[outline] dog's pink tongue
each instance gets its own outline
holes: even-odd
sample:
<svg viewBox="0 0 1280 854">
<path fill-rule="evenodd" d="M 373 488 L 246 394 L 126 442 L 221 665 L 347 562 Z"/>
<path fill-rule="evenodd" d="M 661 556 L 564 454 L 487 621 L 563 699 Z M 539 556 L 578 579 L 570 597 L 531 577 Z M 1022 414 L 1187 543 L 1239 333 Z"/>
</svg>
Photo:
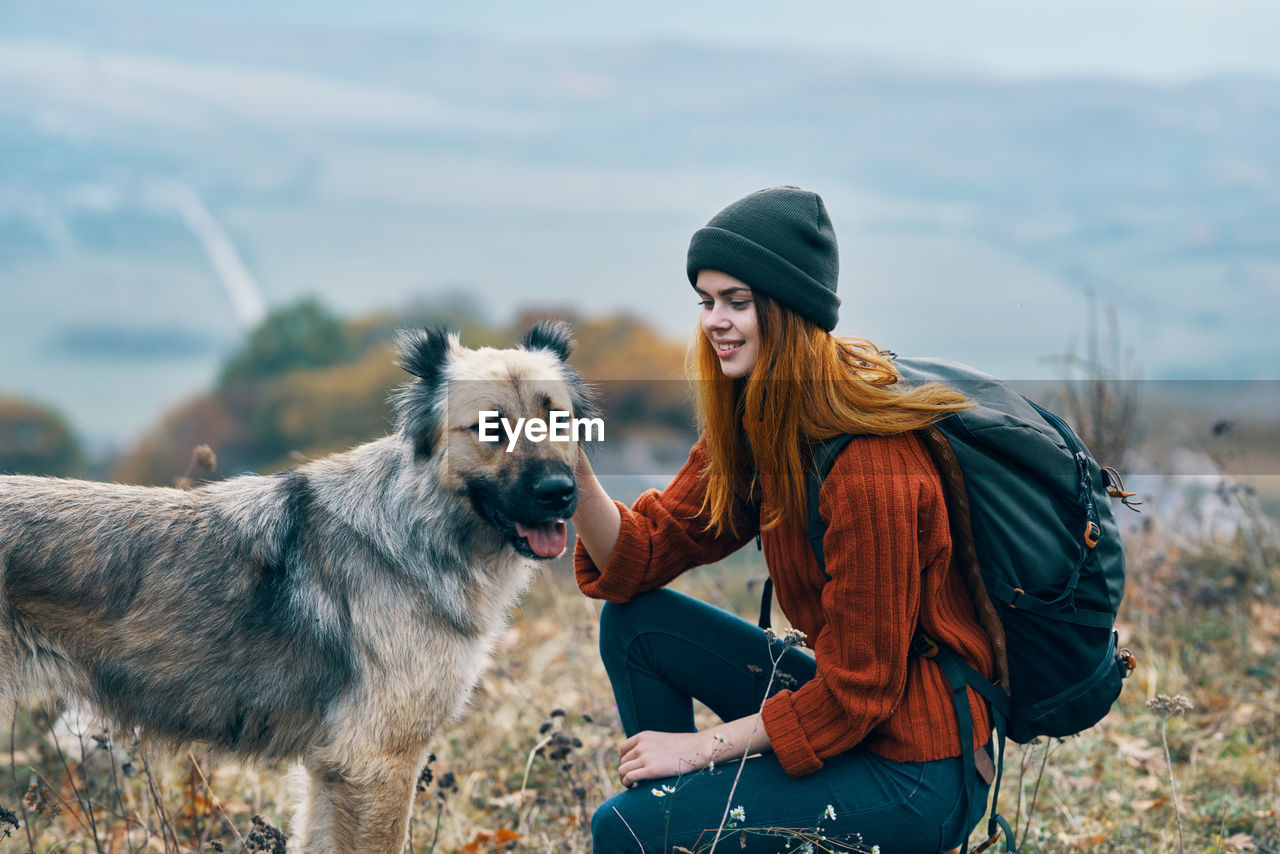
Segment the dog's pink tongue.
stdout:
<svg viewBox="0 0 1280 854">
<path fill-rule="evenodd" d="M 567 541 L 567 527 L 564 521 L 558 519 L 535 526 L 526 526 L 517 522 L 515 526 L 518 534 L 526 539 L 534 553 L 542 557 L 556 557 L 564 551 Z"/>
</svg>

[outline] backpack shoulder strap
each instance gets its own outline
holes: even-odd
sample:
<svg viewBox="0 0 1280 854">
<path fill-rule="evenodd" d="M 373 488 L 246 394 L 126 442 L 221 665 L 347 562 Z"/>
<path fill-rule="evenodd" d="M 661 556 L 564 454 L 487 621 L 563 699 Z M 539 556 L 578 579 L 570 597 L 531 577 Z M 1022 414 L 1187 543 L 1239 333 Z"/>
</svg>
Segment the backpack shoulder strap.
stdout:
<svg viewBox="0 0 1280 854">
<path fill-rule="evenodd" d="M 990 702 L 996 731 L 996 776 L 993 785 L 987 844 L 979 848 L 983 850 L 996 840 L 998 827 L 1004 831 L 1007 851 L 1016 851 L 1014 838 L 1006 820 L 998 812 L 999 791 L 1002 780 L 1006 730 L 1010 707 L 1009 687 L 1010 683 L 1006 636 L 983 579 L 972 532 L 969 502 L 962 470 L 950 444 L 937 426 L 929 426 L 918 432 L 941 475 L 952 535 L 952 548 L 970 592 L 979 621 L 989 636 L 995 660 L 996 680 L 995 685 L 949 650 L 938 646 L 921 633 L 915 641 L 933 648 L 924 655 L 935 658 L 953 691 L 952 699 L 959 724 L 966 783 L 972 784 L 974 773 L 970 756 L 972 725 L 965 687 L 971 687 Z M 966 840 L 962 852 L 968 848 Z"/>
<path fill-rule="evenodd" d="M 961 469 L 950 444 L 940 430 L 932 425 L 917 431 L 940 472 L 949 516 L 954 552 L 957 556 L 980 623 L 990 637 L 994 654 L 997 680 L 1007 688 L 1009 681 L 1007 646 L 1004 630 L 983 579 L 972 534 L 968 501 Z M 821 486 L 834 464 L 836 458 L 852 439 L 853 435 L 841 435 L 815 445 L 806 485 L 807 514 L 810 545 L 820 568 L 827 575 L 823 542 L 828 526 L 819 513 L 819 497 Z"/>
<path fill-rule="evenodd" d="M 806 500 L 809 541 L 819 567 L 827 577 L 823 541 L 828 525 L 822 518 L 819 509 L 819 497 L 821 486 L 832 467 L 837 456 L 849 443 L 855 437 L 849 434 L 834 437 L 814 446 L 810 470 L 806 480 Z"/>
<path fill-rule="evenodd" d="M 977 554 L 972 531 L 969 503 L 962 470 L 948 440 L 936 426 L 930 426 L 918 431 L 941 476 L 950 523 L 953 550 L 972 598 L 979 621 L 990 638 L 995 659 L 996 681 L 1008 689 L 1010 683 L 1006 636 L 996 609 L 988 593 Z"/>
</svg>

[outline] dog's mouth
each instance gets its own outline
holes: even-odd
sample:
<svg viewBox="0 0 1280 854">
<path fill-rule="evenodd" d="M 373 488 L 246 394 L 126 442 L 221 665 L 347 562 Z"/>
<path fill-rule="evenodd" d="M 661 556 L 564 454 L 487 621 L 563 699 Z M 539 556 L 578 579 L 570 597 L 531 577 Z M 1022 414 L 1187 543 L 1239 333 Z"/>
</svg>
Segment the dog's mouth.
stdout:
<svg viewBox="0 0 1280 854">
<path fill-rule="evenodd" d="M 524 554 L 524 549 L 528 549 L 535 558 L 546 559 L 557 557 L 564 551 L 567 545 L 567 525 L 563 519 L 555 519 L 531 526 L 515 523 L 518 539 L 516 543 L 516 550 Z"/>
<path fill-rule="evenodd" d="M 536 559 L 553 559 L 563 553 L 567 545 L 567 524 L 563 518 L 555 518 L 535 523 L 523 523 L 512 520 L 487 501 L 477 501 L 473 496 L 473 503 L 485 518 L 501 533 L 505 536 L 519 554 Z"/>
</svg>

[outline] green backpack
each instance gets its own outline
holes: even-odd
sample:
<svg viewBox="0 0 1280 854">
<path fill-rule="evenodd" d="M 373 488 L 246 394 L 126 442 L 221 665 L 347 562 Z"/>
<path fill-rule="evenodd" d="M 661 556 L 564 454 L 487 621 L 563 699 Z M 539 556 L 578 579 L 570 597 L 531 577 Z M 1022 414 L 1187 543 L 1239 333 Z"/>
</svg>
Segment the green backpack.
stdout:
<svg viewBox="0 0 1280 854">
<path fill-rule="evenodd" d="M 951 686 L 960 728 L 967 784 L 974 781 L 972 729 L 965 685 L 972 687 L 991 702 L 996 724 L 999 757 L 995 788 L 998 799 L 1005 737 L 1024 744 L 1040 736 L 1063 737 L 1090 728 L 1106 715 L 1135 663 L 1132 653 L 1118 648 L 1118 633 L 1112 628 L 1124 589 L 1125 563 L 1118 530 L 1108 498 L 1128 498 L 1115 470 L 1101 468 L 1065 421 L 994 378 L 959 363 L 923 358 L 896 358 L 895 364 L 905 381 L 917 384 L 934 381 L 963 393 L 976 407 L 952 414 L 921 433 L 943 476 L 955 550 L 972 592 L 979 618 L 990 635 L 996 655 L 997 682 L 988 680 L 959 657 L 921 633 L 912 645 L 915 651 L 938 662 Z M 810 543 L 820 566 L 826 573 L 822 542 L 827 527 L 818 512 L 818 492 L 836 457 L 852 436 L 839 436 L 815 448 L 806 492 Z M 1014 851 L 1012 833 L 993 800 L 988 835 L 1004 828 L 1007 850 Z"/>
</svg>

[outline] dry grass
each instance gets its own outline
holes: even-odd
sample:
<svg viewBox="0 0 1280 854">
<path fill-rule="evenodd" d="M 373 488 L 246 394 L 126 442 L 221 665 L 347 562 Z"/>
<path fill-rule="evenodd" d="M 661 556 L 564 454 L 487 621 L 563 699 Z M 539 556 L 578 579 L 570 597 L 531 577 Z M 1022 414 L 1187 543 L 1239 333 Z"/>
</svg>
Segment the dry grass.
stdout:
<svg viewBox="0 0 1280 854">
<path fill-rule="evenodd" d="M 1145 852 L 1179 850 L 1179 817 L 1187 851 L 1276 853 L 1280 848 L 1280 561 L 1274 524 L 1257 515 L 1250 533 L 1212 542 L 1188 542 L 1173 531 L 1150 529 L 1128 538 L 1129 584 L 1119 629 L 1141 662 L 1114 711 L 1102 724 L 1075 738 L 1009 749 L 1001 804 L 1030 852 Z M 564 562 L 544 574 L 506 632 L 464 718 L 438 738 L 434 759 L 420 781 L 410 843 L 413 852 L 588 852 L 590 810 L 613 791 L 620 730 L 596 647 L 597 604 L 578 595 Z M 280 851 L 273 827 L 287 827 L 287 775 L 192 754 L 150 758 L 93 740 L 93 732 L 63 739 L 62 754 L 49 735 L 49 714 L 23 711 L 12 724 L 13 746 L 0 804 L 16 813 L 17 829 L 0 814 L 0 828 L 10 832 L 0 851 L 73 852 Z M 756 595 L 747 582 L 764 570 L 754 549 L 739 557 L 681 578 L 676 586 L 754 619 Z M 1163 717 L 1146 706 L 1159 695 L 1184 695 L 1195 708 L 1167 721 L 1168 762 L 1162 740 Z M 1177 785 L 1177 813 L 1169 774 Z"/>
</svg>

